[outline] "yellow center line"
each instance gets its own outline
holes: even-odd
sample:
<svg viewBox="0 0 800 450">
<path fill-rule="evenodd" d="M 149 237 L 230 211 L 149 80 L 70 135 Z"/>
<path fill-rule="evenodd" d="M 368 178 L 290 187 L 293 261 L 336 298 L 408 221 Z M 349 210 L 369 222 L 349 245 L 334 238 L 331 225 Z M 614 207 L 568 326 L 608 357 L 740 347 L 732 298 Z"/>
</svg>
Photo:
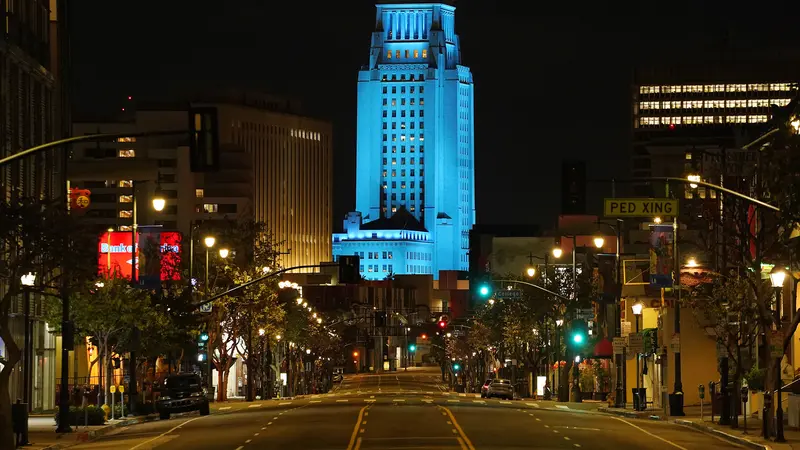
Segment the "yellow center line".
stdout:
<svg viewBox="0 0 800 450">
<path fill-rule="evenodd" d="M 449 408 L 442 406 L 439 407 L 446 412 L 452 422 L 453 427 L 458 431 L 458 433 L 463 440 L 467 450 L 475 450 L 475 448 L 463 430 L 458 423 L 452 412 Z"/>
<path fill-rule="evenodd" d="M 370 406 L 368 405 L 361 408 L 358 415 L 351 438 L 348 445 L 347 450 L 354 450 L 360 446 L 360 438 L 357 440 L 358 435 L 363 416 L 364 412 Z"/>
</svg>

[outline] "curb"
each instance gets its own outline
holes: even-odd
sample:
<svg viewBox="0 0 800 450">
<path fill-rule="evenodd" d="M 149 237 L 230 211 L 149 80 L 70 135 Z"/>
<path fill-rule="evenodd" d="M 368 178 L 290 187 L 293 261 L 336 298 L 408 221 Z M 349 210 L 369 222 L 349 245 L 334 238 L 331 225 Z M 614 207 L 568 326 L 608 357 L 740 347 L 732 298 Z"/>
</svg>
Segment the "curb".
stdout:
<svg viewBox="0 0 800 450">
<path fill-rule="evenodd" d="M 638 419 L 642 417 L 635 412 L 632 411 L 613 409 L 606 407 L 598 407 L 597 411 L 605 413 L 619 416 L 629 418 Z"/>
<path fill-rule="evenodd" d="M 117 428 L 153 421 L 158 419 L 158 415 L 149 415 L 125 420 L 112 424 L 110 424 L 102 428 L 85 432 L 74 432 L 74 439 L 67 442 L 54 444 L 43 448 L 42 450 L 59 450 L 93 440 L 104 435 Z M 69 436 L 70 434 L 65 433 L 60 436 Z"/>
<path fill-rule="evenodd" d="M 772 448 L 768 445 L 758 443 L 742 437 L 723 432 L 723 431 L 687 420 L 683 419 L 674 419 L 672 422 L 676 424 L 691 428 L 703 433 L 709 434 L 734 443 L 758 450 L 771 450 Z"/>
</svg>

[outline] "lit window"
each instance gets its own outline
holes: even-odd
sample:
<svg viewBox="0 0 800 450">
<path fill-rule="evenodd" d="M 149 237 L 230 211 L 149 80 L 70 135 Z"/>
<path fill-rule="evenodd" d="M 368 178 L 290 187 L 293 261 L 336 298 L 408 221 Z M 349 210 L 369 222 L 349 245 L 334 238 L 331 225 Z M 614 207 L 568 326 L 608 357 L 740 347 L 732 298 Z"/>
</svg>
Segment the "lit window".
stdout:
<svg viewBox="0 0 800 450">
<path fill-rule="evenodd" d="M 119 217 L 122 218 L 132 218 L 133 214 L 133 211 L 131 210 L 120 210 L 119 213 Z"/>
<path fill-rule="evenodd" d="M 136 137 L 121 137 L 117 139 L 117 142 L 136 142 Z"/>
<path fill-rule="evenodd" d="M 125 188 L 129 188 L 133 186 L 133 180 L 120 180 L 119 182 L 119 186 L 117 187 Z"/>
<path fill-rule="evenodd" d="M 770 90 L 775 91 L 789 91 L 790 87 L 789 83 L 773 83 L 771 84 L 770 85 Z"/>
<path fill-rule="evenodd" d="M 400 54 L 400 50 L 396 50 L 395 55 L 395 57 L 399 59 L 401 57 Z"/>
<path fill-rule="evenodd" d="M 726 91 L 729 92 L 743 92 L 747 91 L 747 85 L 745 84 L 730 84 L 726 85 Z"/>
<path fill-rule="evenodd" d="M 427 58 L 427 51 L 428 50 L 424 49 L 422 51 L 422 58 Z"/>
<path fill-rule="evenodd" d="M 396 106 L 396 99 L 392 99 L 391 104 L 391 106 Z"/>
<path fill-rule="evenodd" d="M 132 227 L 129 225 L 122 225 L 118 227 L 118 231 L 128 231 L 128 232 L 132 231 Z"/>
<path fill-rule="evenodd" d="M 204 212 L 209 213 L 214 213 L 218 212 L 218 204 L 204 204 L 203 207 Z"/>
<path fill-rule="evenodd" d="M 387 58 L 390 59 L 392 58 L 392 52 L 391 50 L 387 50 Z"/>
<path fill-rule="evenodd" d="M 133 196 L 131 195 L 120 195 L 119 198 L 119 202 L 122 203 L 131 203 L 133 200 Z"/>
<path fill-rule="evenodd" d="M 747 116 L 745 115 L 735 115 L 731 116 L 726 116 L 725 119 L 726 123 L 746 123 L 747 121 Z"/>
<path fill-rule="evenodd" d="M 135 157 L 135 150 L 131 149 L 120 149 L 118 152 L 118 157 L 123 158 L 130 158 Z"/>
<path fill-rule="evenodd" d="M 414 52 L 414 58 L 419 58 L 419 50 L 415 49 Z"/>
<path fill-rule="evenodd" d="M 767 120 L 767 115 L 751 115 L 749 116 L 748 117 L 748 123 L 759 123 L 766 122 Z"/>
<path fill-rule="evenodd" d="M 769 84 L 749 84 L 748 86 L 748 90 L 753 91 L 768 91 L 769 89 Z"/>
<path fill-rule="evenodd" d="M 204 189 L 196 189 L 196 198 L 203 198 L 204 196 Z"/>
</svg>

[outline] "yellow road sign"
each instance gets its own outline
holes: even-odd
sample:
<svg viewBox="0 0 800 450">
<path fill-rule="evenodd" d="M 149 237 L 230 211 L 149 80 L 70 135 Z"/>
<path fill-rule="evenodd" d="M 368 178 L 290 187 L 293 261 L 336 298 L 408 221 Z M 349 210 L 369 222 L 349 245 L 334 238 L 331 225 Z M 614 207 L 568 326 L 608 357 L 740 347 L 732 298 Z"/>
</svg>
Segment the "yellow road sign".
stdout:
<svg viewBox="0 0 800 450">
<path fill-rule="evenodd" d="M 607 217 L 672 217 L 677 215 L 679 211 L 679 207 L 678 200 L 674 199 L 656 198 L 605 198 L 604 215 Z"/>
<path fill-rule="evenodd" d="M 111 386 L 110 387 L 110 393 L 116 393 L 117 388 L 115 388 L 117 387 L 113 385 Z"/>
<path fill-rule="evenodd" d="M 124 393 L 125 391 L 124 385 L 120 385 L 118 389 L 120 393 Z"/>
</svg>

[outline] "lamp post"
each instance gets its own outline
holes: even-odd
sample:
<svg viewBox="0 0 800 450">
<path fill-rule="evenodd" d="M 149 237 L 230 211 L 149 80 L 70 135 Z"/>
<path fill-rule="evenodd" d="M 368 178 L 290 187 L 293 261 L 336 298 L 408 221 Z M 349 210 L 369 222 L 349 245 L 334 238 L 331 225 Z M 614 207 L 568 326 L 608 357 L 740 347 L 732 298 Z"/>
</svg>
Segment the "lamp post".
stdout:
<svg viewBox="0 0 800 450">
<path fill-rule="evenodd" d="M 576 261 L 576 257 L 577 237 L 574 235 L 568 235 L 564 237 L 572 237 L 572 286 L 570 300 L 574 301 L 577 296 L 577 284 Z M 565 367 L 566 371 L 562 373 L 559 366 L 559 401 L 568 401 L 569 394 L 564 383 L 565 379 L 569 376 L 561 376 L 569 374 L 566 364 Z M 552 249 L 553 256 L 558 259 L 563 255 L 563 251 L 559 246 L 557 246 Z"/>
<path fill-rule="evenodd" d="M 614 337 L 621 337 L 622 324 L 621 305 L 622 278 L 621 255 L 621 250 L 622 228 L 623 223 L 621 219 L 617 219 L 617 226 L 602 222 L 598 222 L 599 225 L 604 225 L 612 229 L 616 234 L 615 262 L 616 270 L 615 278 L 616 280 L 614 312 L 615 319 L 614 324 Z M 615 355 L 616 379 L 615 407 L 620 408 L 625 408 L 625 389 L 623 382 L 626 364 L 626 358 L 624 354 Z M 598 249 L 603 248 L 605 241 L 603 237 L 598 237 L 593 240 L 595 245 Z M 657 218 L 659 223 L 661 218 Z"/>
<path fill-rule="evenodd" d="M 564 320 L 560 318 L 555 320 L 555 334 L 556 348 L 555 352 L 556 366 L 557 367 L 554 373 L 553 385 L 556 386 L 555 376 L 558 375 L 557 394 L 557 399 L 561 401 L 563 387 L 562 387 L 564 379 L 561 372 L 561 367 L 560 363 L 561 359 L 560 350 L 560 340 L 561 330 L 564 323 Z"/>
<path fill-rule="evenodd" d="M 533 260 L 535 259 L 544 260 L 544 270 L 541 275 L 542 279 L 543 286 L 546 290 L 548 288 L 549 264 L 549 254 L 545 252 L 544 257 L 537 256 L 530 252 L 528 256 L 529 260 L 529 266 L 526 272 L 529 278 L 533 278 L 536 274 L 536 269 Z M 550 365 L 548 364 L 546 367 L 546 379 L 549 380 Z M 549 338 L 546 338 L 545 341 L 546 346 L 549 350 L 550 344 Z M 547 353 L 549 358 L 550 351 L 548 351 Z"/>
<path fill-rule="evenodd" d="M 204 282 L 204 298 L 207 299 L 209 295 L 209 250 L 214 247 L 216 240 L 213 236 L 208 236 L 204 238 L 204 243 L 206 247 L 205 275 Z M 207 382 L 208 390 L 213 394 L 213 380 L 212 371 L 213 363 L 212 359 L 213 354 L 212 343 L 210 340 L 207 348 L 208 355 L 207 360 Z M 211 317 L 209 318 L 209 326 L 210 324 Z"/>
<path fill-rule="evenodd" d="M 782 378 L 781 373 L 782 355 L 777 358 L 776 371 L 777 394 L 776 413 L 776 431 L 775 442 L 787 442 L 784 436 L 783 423 L 782 392 Z M 786 276 L 786 272 L 782 270 L 773 270 L 770 274 L 771 283 L 775 293 L 775 326 L 777 330 L 781 330 L 781 296 L 784 283 Z M 783 341 L 777 344 L 783 346 Z M 776 345 L 774 342 L 772 345 Z"/>
<path fill-rule="evenodd" d="M 642 403 L 641 387 L 640 364 L 640 355 L 637 351 L 636 358 L 636 397 L 638 400 L 635 405 L 635 410 L 643 410 Z M 635 332 L 637 336 L 640 331 L 640 317 L 644 306 L 642 302 L 637 302 L 630 306 L 635 320 Z"/>
<path fill-rule="evenodd" d="M 24 334 L 24 356 L 23 375 L 24 403 L 26 403 L 28 412 L 32 412 L 32 366 L 33 351 L 32 344 L 33 340 L 31 334 L 32 330 L 30 316 L 30 298 L 31 290 L 35 282 L 36 274 L 30 272 L 20 277 L 24 292 Z"/>
</svg>

